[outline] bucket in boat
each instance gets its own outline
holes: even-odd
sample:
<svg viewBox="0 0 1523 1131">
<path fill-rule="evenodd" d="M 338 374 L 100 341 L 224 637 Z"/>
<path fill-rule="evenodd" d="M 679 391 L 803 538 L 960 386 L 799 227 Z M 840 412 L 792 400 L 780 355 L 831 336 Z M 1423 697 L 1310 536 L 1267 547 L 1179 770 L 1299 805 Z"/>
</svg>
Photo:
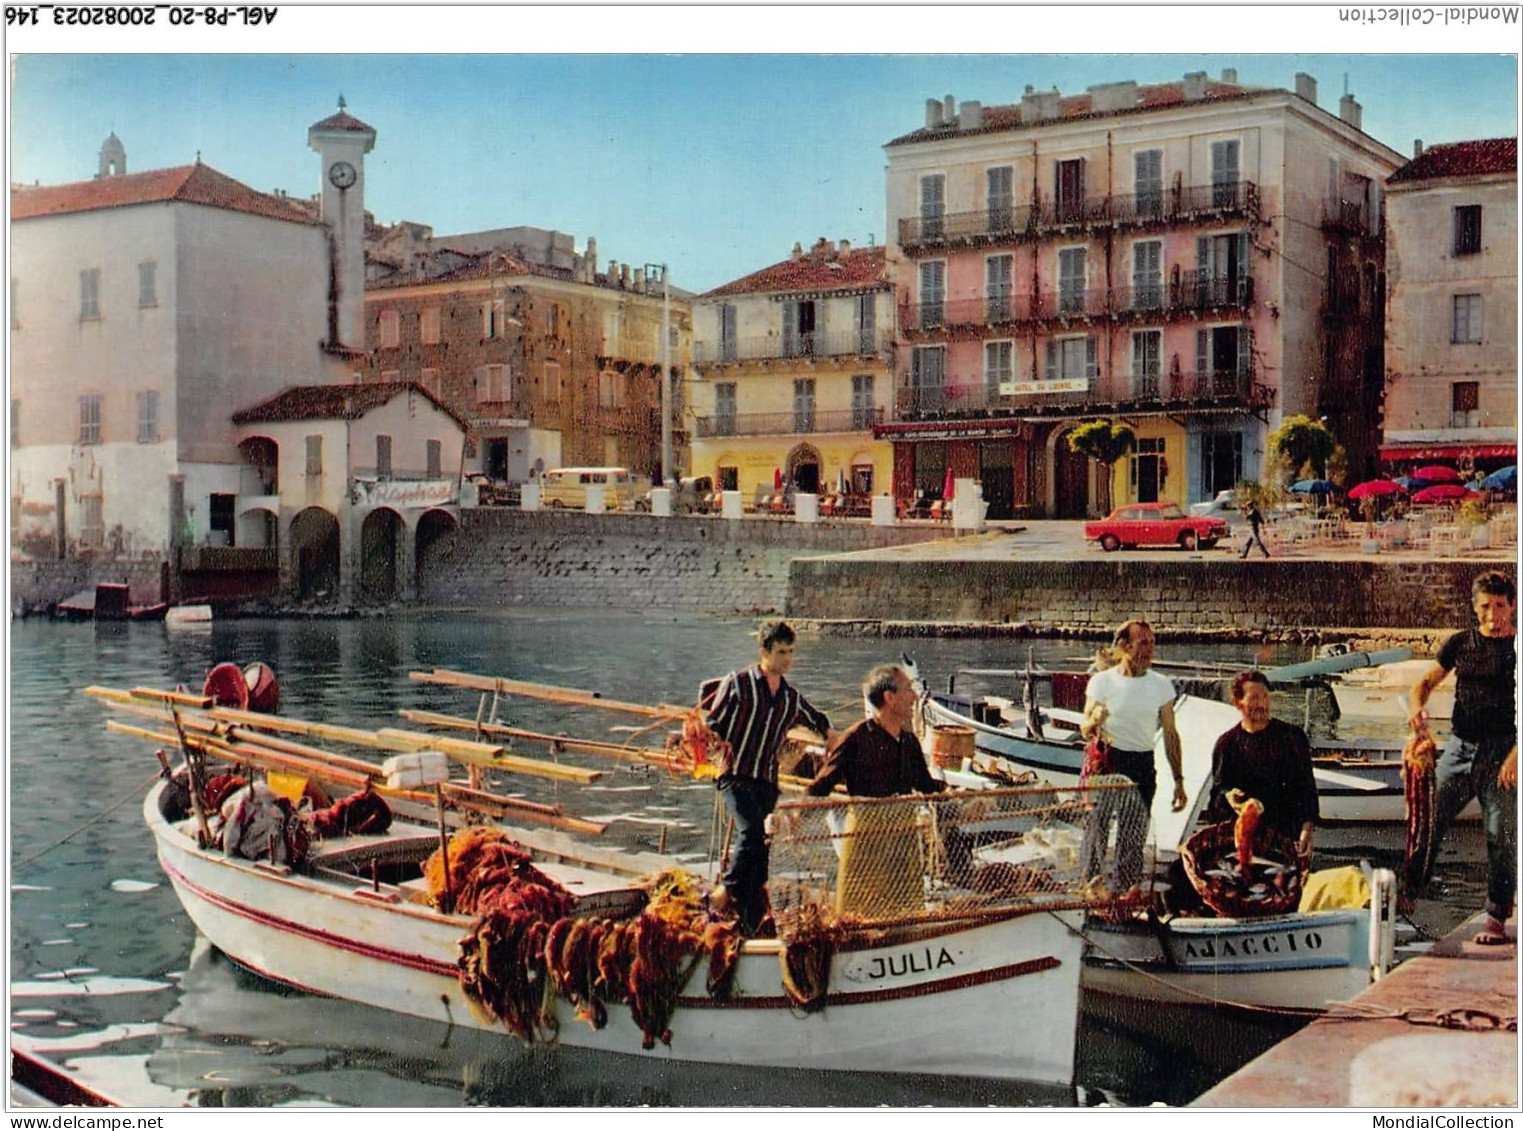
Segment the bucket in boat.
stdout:
<svg viewBox="0 0 1523 1131">
<path fill-rule="evenodd" d="M 943 769 L 960 769 L 966 759 L 971 759 L 975 752 L 974 732 L 972 728 L 958 725 L 945 725 L 931 728 L 930 752 L 933 765 Z"/>
</svg>

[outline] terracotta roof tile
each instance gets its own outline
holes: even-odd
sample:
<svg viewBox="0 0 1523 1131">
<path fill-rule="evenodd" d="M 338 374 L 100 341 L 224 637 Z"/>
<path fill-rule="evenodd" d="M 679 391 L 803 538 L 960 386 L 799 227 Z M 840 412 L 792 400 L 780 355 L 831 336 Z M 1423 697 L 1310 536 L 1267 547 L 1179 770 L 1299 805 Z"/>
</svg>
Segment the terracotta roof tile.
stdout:
<svg viewBox="0 0 1523 1131">
<path fill-rule="evenodd" d="M 290 200 L 256 191 L 203 163 L 53 186 L 11 188 L 12 220 L 17 220 L 169 201 L 192 203 L 300 223 L 318 223 L 315 216 Z"/>
<path fill-rule="evenodd" d="M 311 130 L 324 130 L 362 132 L 375 132 L 369 125 L 341 110 L 310 127 Z"/>
<path fill-rule="evenodd" d="M 1388 184 L 1447 177 L 1517 172 L 1517 138 L 1497 138 L 1493 139 L 1464 141 L 1427 147 L 1421 155 L 1399 169 L 1388 178 Z"/>
<path fill-rule="evenodd" d="M 401 394 L 409 392 L 422 396 L 465 427 L 459 416 L 437 400 L 420 385 L 406 382 L 291 386 L 265 401 L 234 413 L 232 419 L 235 424 L 337 419 L 357 419 Z"/>
<path fill-rule="evenodd" d="M 393 277 L 367 281 L 366 290 L 373 290 L 447 282 L 457 282 L 491 278 L 506 279 L 526 275 L 549 278 L 570 282 L 576 282 L 574 274 L 569 268 L 561 268 L 533 263 L 515 256 L 497 252 L 476 254 L 447 248 L 438 248 L 436 252 L 446 252 L 459 256 L 468 256 L 472 261 L 447 270 L 427 271 L 421 276 L 408 271 L 404 267 Z"/>
<path fill-rule="evenodd" d="M 816 251 L 805 252 L 802 256 L 787 259 L 709 291 L 699 297 L 708 298 L 737 294 L 768 292 L 853 290 L 888 284 L 885 247 L 852 248 L 842 255 L 833 244 Z"/>
</svg>

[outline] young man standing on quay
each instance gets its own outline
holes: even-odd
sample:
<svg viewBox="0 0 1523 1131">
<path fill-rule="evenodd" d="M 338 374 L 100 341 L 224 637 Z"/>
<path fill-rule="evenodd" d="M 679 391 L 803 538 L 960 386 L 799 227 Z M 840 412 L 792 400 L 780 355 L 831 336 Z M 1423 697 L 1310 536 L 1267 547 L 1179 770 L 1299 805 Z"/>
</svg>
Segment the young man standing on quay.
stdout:
<svg viewBox="0 0 1523 1131">
<path fill-rule="evenodd" d="M 1487 919 L 1474 941 L 1482 945 L 1500 945 L 1510 942 L 1504 927 L 1513 910 L 1516 886 L 1517 730 L 1515 619 L 1516 586 L 1512 578 L 1496 570 L 1484 572 L 1473 581 L 1471 594 L 1478 626 L 1454 634 L 1442 646 L 1434 664 L 1412 689 L 1409 723 L 1415 735 L 1427 735 L 1426 703 L 1432 692 L 1452 670 L 1456 678 L 1452 731 L 1436 764 L 1432 850 L 1422 855 L 1421 873 L 1407 877 L 1412 895 L 1427 884 L 1438 846 L 1452 821 L 1471 799 L 1479 800 L 1484 821 L 1488 867 Z"/>
<path fill-rule="evenodd" d="M 798 723 L 824 736 L 828 744 L 837 737 L 827 718 L 785 680 L 794 660 L 795 634 L 785 621 L 765 621 L 758 630 L 759 660 L 755 665 L 728 674 L 721 680 L 708 709 L 707 723 L 728 746 L 719 763 L 718 792 L 734 823 L 735 838 L 730 865 L 723 877 L 723 901 L 732 902 L 746 934 L 755 934 L 766 914 L 765 886 L 769 862 L 764 823 L 778 802 L 778 754 L 789 730 Z"/>
</svg>

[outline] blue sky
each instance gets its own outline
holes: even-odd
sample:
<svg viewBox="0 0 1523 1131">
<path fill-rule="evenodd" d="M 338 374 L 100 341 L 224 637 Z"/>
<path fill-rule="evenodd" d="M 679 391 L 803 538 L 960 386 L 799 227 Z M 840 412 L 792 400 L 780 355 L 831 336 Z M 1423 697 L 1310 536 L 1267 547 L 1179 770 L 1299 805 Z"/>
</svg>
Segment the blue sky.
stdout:
<svg viewBox="0 0 1523 1131">
<path fill-rule="evenodd" d="M 1244 84 L 1290 88 L 1298 70 L 1318 78 L 1320 105 L 1335 112 L 1345 87 L 1362 102 L 1365 132 L 1407 155 L 1417 137 L 1426 143 L 1517 134 L 1519 70 L 1514 56 L 1471 54 L 845 54 L 206 54 L 33 54 L 13 34 L 9 118 L 12 181 L 56 183 L 93 176 L 100 144 L 112 130 L 124 141 L 130 172 L 202 160 L 256 188 L 307 196 L 318 189 L 317 157 L 304 144 L 307 126 L 334 111 L 338 95 L 379 134 L 367 164 L 367 206 L 383 224 L 405 219 L 431 224 L 438 234 L 524 224 L 598 238 L 599 260 L 670 263 L 674 285 L 700 292 L 786 257 L 792 245 L 822 236 L 862 244 L 885 241 L 883 143 L 922 124 L 925 98 L 950 94 L 989 105 L 1017 101 L 1025 84 L 1075 93 L 1092 84 L 1132 78 L 1145 84 L 1233 66 Z M 805 9 L 772 9 L 779 18 Z"/>
</svg>

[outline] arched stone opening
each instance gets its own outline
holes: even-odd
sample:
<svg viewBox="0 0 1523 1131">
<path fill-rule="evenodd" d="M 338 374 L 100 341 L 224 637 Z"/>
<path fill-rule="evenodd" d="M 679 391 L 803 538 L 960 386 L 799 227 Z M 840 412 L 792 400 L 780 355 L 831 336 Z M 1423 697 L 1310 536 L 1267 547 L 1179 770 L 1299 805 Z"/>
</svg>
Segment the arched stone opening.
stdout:
<svg viewBox="0 0 1523 1131">
<path fill-rule="evenodd" d="M 363 521 L 360 533 L 360 598 L 366 602 L 387 603 L 397 596 L 397 557 L 403 534 L 404 522 L 399 513 L 385 506 L 370 512 Z"/>
<path fill-rule="evenodd" d="M 301 511 L 293 518 L 291 528 L 291 560 L 295 575 L 295 593 L 299 600 L 336 596 L 339 590 L 341 537 L 337 518 L 322 508 L 313 507 Z"/>
<path fill-rule="evenodd" d="M 786 474 L 798 492 L 816 493 L 820 490 L 822 471 L 822 462 L 820 454 L 812 445 L 805 443 L 797 446 L 788 454 Z"/>
</svg>

